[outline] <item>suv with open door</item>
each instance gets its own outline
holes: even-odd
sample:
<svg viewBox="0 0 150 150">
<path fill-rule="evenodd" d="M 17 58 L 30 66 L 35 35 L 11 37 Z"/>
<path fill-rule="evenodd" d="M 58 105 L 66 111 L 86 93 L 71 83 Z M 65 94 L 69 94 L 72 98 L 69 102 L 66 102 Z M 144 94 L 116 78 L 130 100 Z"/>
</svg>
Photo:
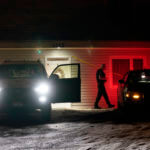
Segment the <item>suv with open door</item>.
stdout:
<svg viewBox="0 0 150 150">
<path fill-rule="evenodd" d="M 43 120 L 47 121 L 50 119 L 51 109 L 51 103 L 74 102 L 80 102 L 80 83 L 81 85 L 80 76 L 80 64 L 65 64 L 57 66 L 50 76 L 48 77 L 44 66 L 38 61 L 8 61 L 0 64 L 0 114 L 18 115 L 30 115 L 34 116 L 39 114 Z"/>
</svg>

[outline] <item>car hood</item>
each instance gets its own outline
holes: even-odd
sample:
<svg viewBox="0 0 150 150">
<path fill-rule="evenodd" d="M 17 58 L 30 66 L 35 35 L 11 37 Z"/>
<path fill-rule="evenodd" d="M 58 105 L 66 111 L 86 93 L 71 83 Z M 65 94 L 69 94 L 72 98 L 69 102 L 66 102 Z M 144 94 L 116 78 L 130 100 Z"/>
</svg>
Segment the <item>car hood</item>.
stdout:
<svg viewBox="0 0 150 150">
<path fill-rule="evenodd" d="M 48 79 L 0 79 L 0 87 L 3 88 L 29 88 L 34 87 L 41 83 L 46 83 L 44 82 L 48 83 L 49 82 Z"/>
</svg>

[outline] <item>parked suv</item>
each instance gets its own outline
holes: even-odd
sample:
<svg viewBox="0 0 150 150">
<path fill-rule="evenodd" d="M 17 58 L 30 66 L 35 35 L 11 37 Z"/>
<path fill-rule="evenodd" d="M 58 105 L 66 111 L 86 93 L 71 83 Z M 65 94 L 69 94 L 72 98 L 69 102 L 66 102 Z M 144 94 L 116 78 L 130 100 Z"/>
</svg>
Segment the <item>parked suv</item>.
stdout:
<svg viewBox="0 0 150 150">
<path fill-rule="evenodd" d="M 144 69 L 146 70 L 141 70 L 131 71 L 127 72 L 124 76 L 123 79 L 119 80 L 119 84 L 117 92 L 118 98 L 118 107 L 119 109 L 132 110 L 134 111 L 137 108 L 140 113 L 143 107 L 143 111 L 148 110 L 149 110 L 150 104 L 150 100 L 149 102 L 150 96 L 150 69 Z"/>
<path fill-rule="evenodd" d="M 0 114 L 12 114 L 39 115 L 45 120 L 49 120 L 51 111 L 51 103 L 68 102 L 80 102 L 80 64 L 69 64 L 61 65 L 57 66 L 50 76 L 48 77 L 44 66 L 38 61 L 6 61 L 0 65 Z"/>
</svg>

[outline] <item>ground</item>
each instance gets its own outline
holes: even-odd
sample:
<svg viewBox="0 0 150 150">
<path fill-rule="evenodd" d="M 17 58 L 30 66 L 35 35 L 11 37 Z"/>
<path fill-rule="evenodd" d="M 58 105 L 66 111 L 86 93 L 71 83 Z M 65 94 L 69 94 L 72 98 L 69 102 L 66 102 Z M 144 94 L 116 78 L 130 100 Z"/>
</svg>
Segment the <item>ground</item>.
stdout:
<svg viewBox="0 0 150 150">
<path fill-rule="evenodd" d="M 127 150 L 134 149 L 143 150 L 150 149 L 150 120 L 148 117 L 144 117 L 140 113 L 136 115 L 135 113 L 133 117 L 131 114 L 123 114 L 116 110 L 111 109 L 107 110 L 53 110 L 51 122 L 47 123 L 43 123 L 35 121 L 20 119 L 5 121 L 1 119 L 0 130 L 0 150 L 18 150 L 23 149 L 27 150 L 29 149 L 36 150 L 40 149 L 61 150 L 65 149 L 66 150 Z"/>
</svg>

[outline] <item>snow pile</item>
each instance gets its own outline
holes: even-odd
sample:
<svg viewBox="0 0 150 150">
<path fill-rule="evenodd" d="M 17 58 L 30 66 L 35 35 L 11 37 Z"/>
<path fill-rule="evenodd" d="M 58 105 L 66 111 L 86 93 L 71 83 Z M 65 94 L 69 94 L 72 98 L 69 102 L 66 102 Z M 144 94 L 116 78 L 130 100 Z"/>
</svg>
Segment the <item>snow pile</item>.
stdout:
<svg viewBox="0 0 150 150">
<path fill-rule="evenodd" d="M 127 150 L 136 149 L 141 150 L 146 149 L 150 149 L 150 121 L 138 120 L 130 120 L 121 116 L 117 112 L 111 111 L 95 111 L 90 110 L 86 111 L 78 111 L 68 110 L 58 111 L 54 110 L 53 115 L 52 122 L 48 124 L 42 124 L 28 125 L 22 126 L 15 128 L 11 126 L 7 126 L 1 125 L 0 128 L 0 150 L 32 149 L 35 150 L 39 149 L 62 150 Z"/>
</svg>

